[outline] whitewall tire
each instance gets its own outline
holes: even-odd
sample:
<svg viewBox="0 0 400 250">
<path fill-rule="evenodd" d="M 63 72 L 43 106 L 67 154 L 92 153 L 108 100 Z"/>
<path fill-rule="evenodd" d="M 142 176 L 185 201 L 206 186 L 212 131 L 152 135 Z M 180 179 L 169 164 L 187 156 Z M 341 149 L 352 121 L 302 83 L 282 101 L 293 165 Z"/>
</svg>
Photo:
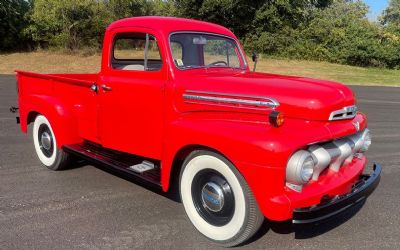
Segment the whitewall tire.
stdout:
<svg viewBox="0 0 400 250">
<path fill-rule="evenodd" d="M 264 218 L 260 211 L 251 191 L 244 179 L 231 162 L 230 162 L 222 156 L 214 152 L 203 150 L 196 150 L 189 155 L 183 164 L 180 177 L 180 191 L 181 199 L 187 215 L 198 231 L 211 240 L 225 247 L 235 246 L 244 242 L 256 233 L 264 220 Z"/>
<path fill-rule="evenodd" d="M 67 165 L 69 159 L 68 154 L 61 149 L 57 149 L 57 141 L 51 125 L 47 118 L 42 115 L 38 115 L 35 119 L 33 126 L 33 140 L 36 153 L 39 159 L 43 165 L 50 169 L 55 170 L 59 170 L 64 169 Z"/>
</svg>

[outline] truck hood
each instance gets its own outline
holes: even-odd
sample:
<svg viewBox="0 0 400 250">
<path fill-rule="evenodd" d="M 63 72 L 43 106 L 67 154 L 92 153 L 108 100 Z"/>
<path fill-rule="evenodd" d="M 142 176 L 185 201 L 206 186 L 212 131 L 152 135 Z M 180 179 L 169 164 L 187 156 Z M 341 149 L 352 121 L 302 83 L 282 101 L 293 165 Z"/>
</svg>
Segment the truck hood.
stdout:
<svg viewBox="0 0 400 250">
<path fill-rule="evenodd" d="M 348 87 L 338 83 L 328 81 L 299 77 L 249 72 L 233 74 L 228 72 L 211 72 L 209 70 L 204 74 L 196 74 L 195 81 L 186 85 L 185 91 L 189 91 L 218 94 L 232 96 L 271 98 L 277 101 L 280 105 L 274 109 L 284 113 L 286 117 L 310 120 L 314 120 L 325 121 L 329 119 L 331 113 L 333 112 L 355 104 L 355 99 L 353 93 Z M 201 108 L 197 105 L 197 109 Z"/>
</svg>

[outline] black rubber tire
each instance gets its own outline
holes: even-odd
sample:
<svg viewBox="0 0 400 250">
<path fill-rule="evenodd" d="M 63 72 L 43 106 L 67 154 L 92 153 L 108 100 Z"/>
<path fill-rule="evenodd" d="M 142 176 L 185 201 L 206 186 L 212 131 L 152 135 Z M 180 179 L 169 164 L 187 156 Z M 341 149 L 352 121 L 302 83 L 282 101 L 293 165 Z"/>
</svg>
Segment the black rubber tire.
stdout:
<svg viewBox="0 0 400 250">
<path fill-rule="evenodd" d="M 179 190 L 182 202 L 185 208 L 185 212 L 192 223 L 198 231 L 210 240 L 221 246 L 228 247 L 236 246 L 245 242 L 255 234 L 259 229 L 264 221 L 264 217 L 260 210 L 251 190 L 243 177 L 229 160 L 217 153 L 206 150 L 195 150 L 186 159 L 183 164 L 180 175 L 180 185 Z M 207 222 L 196 209 L 191 192 L 191 184 L 196 177 L 196 174 L 205 169 L 213 168 L 212 171 L 216 171 L 227 180 L 231 180 L 229 183 L 232 187 L 235 199 L 234 214 L 230 221 L 225 226 L 214 226 Z M 203 156 L 204 163 L 210 163 L 215 161 L 216 166 L 206 165 L 208 166 L 198 166 Z M 225 232 L 233 230 L 232 236 Z M 198 165 L 194 166 L 193 159 L 195 159 Z M 242 194 L 239 193 L 238 190 L 242 190 Z M 217 231 L 219 230 L 228 230 L 226 231 Z M 239 221 L 238 224 L 233 222 Z M 235 218 L 243 218 L 238 220 Z M 187 180 L 192 177 L 192 180 Z M 236 217 L 237 214 L 241 214 Z"/>
<path fill-rule="evenodd" d="M 40 162 L 49 169 L 57 171 L 62 170 L 67 168 L 70 162 L 70 155 L 61 149 L 57 148 L 57 141 L 50 123 L 46 117 L 42 115 L 36 115 L 32 130 L 33 140 L 36 153 Z M 40 149 L 43 147 L 42 143 L 39 138 L 41 131 L 44 128 L 51 139 L 51 149 L 47 150 L 45 149 Z M 42 151 L 45 150 L 46 152 Z"/>
</svg>

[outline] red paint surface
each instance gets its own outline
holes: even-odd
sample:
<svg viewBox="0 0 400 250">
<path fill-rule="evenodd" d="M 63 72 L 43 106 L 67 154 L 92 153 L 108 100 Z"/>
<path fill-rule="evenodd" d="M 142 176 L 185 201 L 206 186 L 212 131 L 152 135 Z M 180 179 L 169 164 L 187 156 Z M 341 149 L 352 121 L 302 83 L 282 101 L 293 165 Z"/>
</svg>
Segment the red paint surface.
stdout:
<svg viewBox="0 0 400 250">
<path fill-rule="evenodd" d="M 243 175 L 253 192 L 264 215 L 270 219 L 279 220 L 290 219 L 294 208 L 317 204 L 323 195 L 336 195 L 347 191 L 358 177 L 365 166 L 365 158 L 357 159 L 345 166 L 336 174 L 328 172 L 317 182 L 308 184 L 300 194 L 285 188 L 285 169 L 288 158 L 297 150 L 310 144 L 347 136 L 356 132 L 352 122 L 359 121 L 361 130 L 366 128 L 366 117 L 360 113 L 352 120 L 328 122 L 329 115 L 332 111 L 355 104 L 354 96 L 349 88 L 340 84 L 321 80 L 251 72 L 246 63 L 246 68 L 237 70 L 220 68 L 206 69 L 180 70 L 173 65 L 168 40 L 170 33 L 178 31 L 201 31 L 229 36 L 238 42 L 237 38 L 228 29 L 214 24 L 184 19 L 152 17 L 124 19 L 111 24 L 105 32 L 101 70 L 98 74 L 40 74 L 17 71 L 19 90 L 19 103 L 22 131 L 26 132 L 28 115 L 33 112 L 44 114 L 52 125 L 60 148 L 64 145 L 89 140 L 101 144 L 105 147 L 151 158 L 161 161 L 161 183 L 165 192 L 169 188 L 173 160 L 181 149 L 193 145 L 207 147 L 219 152 L 231 161 Z M 148 32 L 156 38 L 163 62 L 162 70 L 155 72 L 126 71 L 111 69 L 109 61 L 113 38 L 119 32 Z M 185 101 L 181 95 L 188 90 L 202 91 L 249 96 L 273 97 L 281 104 L 276 110 L 284 113 L 286 118 L 283 127 L 276 128 L 267 123 L 271 108 L 234 107 L 230 105 L 211 105 L 206 103 Z M 105 91 L 99 88 L 98 95 L 89 89 L 93 83 L 110 86 L 112 91 Z"/>
</svg>

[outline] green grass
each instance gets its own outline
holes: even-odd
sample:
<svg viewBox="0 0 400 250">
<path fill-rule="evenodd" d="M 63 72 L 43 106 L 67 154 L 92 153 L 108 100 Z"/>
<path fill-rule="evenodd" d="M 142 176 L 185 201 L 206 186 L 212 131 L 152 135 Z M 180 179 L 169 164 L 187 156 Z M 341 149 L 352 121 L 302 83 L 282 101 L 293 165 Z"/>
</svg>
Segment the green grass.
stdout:
<svg viewBox="0 0 400 250">
<path fill-rule="evenodd" d="M 366 68 L 349 66 L 329 63 L 325 62 L 292 60 L 280 59 L 272 59 L 265 56 L 261 57 L 257 66 L 257 71 L 262 72 L 278 74 L 301 76 L 330 80 L 336 81 L 351 85 L 368 85 L 391 86 L 400 86 L 400 70 L 394 70 L 375 68 Z M 96 54 L 88 56 L 84 53 L 65 53 L 54 51 L 36 51 L 38 52 L 22 53 L 0 54 L 0 74 L 14 74 L 14 70 L 17 69 L 28 71 L 48 73 L 94 73 L 100 71 L 101 54 Z M 249 58 L 250 67 L 252 70 L 253 64 Z"/>
<path fill-rule="evenodd" d="M 395 70 L 376 68 L 366 68 L 335 64 L 324 62 L 291 60 L 279 59 L 264 59 L 266 58 L 260 60 L 257 66 L 257 71 L 291 75 L 302 76 L 336 81 L 351 85 L 369 85 L 392 86 L 400 86 L 400 70 Z M 251 62 L 251 67 L 253 67 L 253 63 Z"/>
</svg>

